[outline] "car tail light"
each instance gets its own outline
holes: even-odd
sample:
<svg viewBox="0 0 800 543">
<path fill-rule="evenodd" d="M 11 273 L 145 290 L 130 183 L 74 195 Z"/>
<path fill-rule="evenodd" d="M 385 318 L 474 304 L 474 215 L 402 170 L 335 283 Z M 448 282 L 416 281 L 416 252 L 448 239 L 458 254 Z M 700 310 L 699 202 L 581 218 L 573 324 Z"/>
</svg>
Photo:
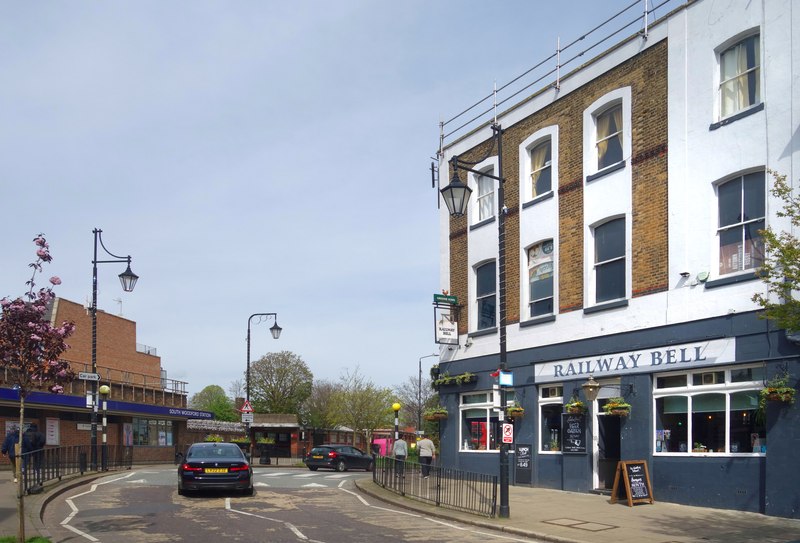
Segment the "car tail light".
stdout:
<svg viewBox="0 0 800 543">
<path fill-rule="evenodd" d="M 336 451 L 330 451 L 328 455 L 329 458 L 333 459 L 337 458 L 338 454 Z"/>
<path fill-rule="evenodd" d="M 232 472 L 243 471 L 247 471 L 249 470 L 249 466 L 250 465 L 247 464 L 240 466 L 231 466 L 228 470 Z"/>
<path fill-rule="evenodd" d="M 202 467 L 198 467 L 192 466 L 187 463 L 184 463 L 180 468 L 184 471 L 195 472 L 199 472 L 203 470 L 203 468 Z"/>
</svg>

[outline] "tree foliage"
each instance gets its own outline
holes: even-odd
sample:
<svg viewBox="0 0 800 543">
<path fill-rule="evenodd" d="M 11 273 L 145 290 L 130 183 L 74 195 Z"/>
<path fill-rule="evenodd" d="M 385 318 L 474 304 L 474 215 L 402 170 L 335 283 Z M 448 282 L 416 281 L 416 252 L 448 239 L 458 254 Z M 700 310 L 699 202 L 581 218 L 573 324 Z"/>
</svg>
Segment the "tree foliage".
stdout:
<svg viewBox="0 0 800 543">
<path fill-rule="evenodd" d="M 336 391 L 331 400 L 335 423 L 353 429 L 353 438 L 355 444 L 355 435 L 359 433 L 363 435 L 366 442 L 370 444 L 373 431 L 379 428 L 390 428 L 393 424 L 393 413 L 391 406 L 394 401 L 394 396 L 390 389 L 377 387 L 359 372 L 358 366 L 352 372 L 348 370 L 340 379 L 340 388 Z"/>
<path fill-rule="evenodd" d="M 336 424 L 336 419 L 333 407 L 333 398 L 341 389 L 340 384 L 325 380 L 313 382 L 312 393 L 302 407 L 301 415 L 301 419 L 305 421 L 307 427 L 323 429 L 332 429 Z"/>
<path fill-rule="evenodd" d="M 421 380 L 417 377 L 409 377 L 406 381 L 395 387 L 395 393 L 402 407 L 399 415 L 402 422 L 406 425 L 417 427 L 418 423 L 422 419 L 422 415 L 426 409 L 438 405 L 438 394 L 431 388 L 431 378 L 423 375 Z"/>
<path fill-rule="evenodd" d="M 23 296 L 15 299 L 3 298 L 0 302 L 2 309 L 0 316 L 0 366 L 4 371 L 6 378 L 18 392 L 20 404 L 19 413 L 19 437 L 16 452 L 18 459 L 23 436 L 25 399 L 32 390 L 45 388 L 54 393 L 63 393 L 63 386 L 74 379 L 75 375 L 67 362 L 60 360 L 61 354 L 69 348 L 65 340 L 74 332 L 74 323 L 64 322 L 59 326 L 52 326 L 49 315 L 55 295 L 50 287 L 35 290 L 36 273 L 42 273 L 42 264 L 52 261 L 47 241 L 42 233 L 32 240 L 36 246 L 36 260 L 28 266 L 33 270 L 30 280 L 26 282 L 29 291 Z M 16 462 L 16 468 L 19 523 L 18 540 L 25 541 L 24 504 L 22 489 L 21 462 Z M 62 282 L 54 275 L 50 280 L 51 285 L 58 285 Z"/>
<path fill-rule="evenodd" d="M 769 227 L 761 232 L 764 240 L 766 257 L 758 272 L 767 287 L 766 294 L 757 293 L 751 299 L 763 308 L 763 316 L 774 321 L 779 327 L 793 332 L 800 331 L 800 302 L 794 295 L 800 288 L 800 240 L 790 233 L 783 231 L 777 232 Z M 770 193 L 783 202 L 782 209 L 777 212 L 778 217 L 787 218 L 795 229 L 800 228 L 800 197 L 793 196 L 791 186 L 787 183 L 786 176 L 769 170 L 774 180 Z"/>
<path fill-rule="evenodd" d="M 212 412 L 216 420 L 236 422 L 240 419 L 235 409 L 233 401 L 227 396 L 221 386 L 217 385 L 209 385 L 199 392 L 193 395 L 189 402 L 189 408 Z"/>
<path fill-rule="evenodd" d="M 250 370 L 251 396 L 251 402 L 256 412 L 263 413 L 300 413 L 302 406 L 310 396 L 312 391 L 313 375 L 304 361 L 297 355 L 288 351 L 283 351 L 276 353 L 270 353 L 251 364 Z"/>
</svg>

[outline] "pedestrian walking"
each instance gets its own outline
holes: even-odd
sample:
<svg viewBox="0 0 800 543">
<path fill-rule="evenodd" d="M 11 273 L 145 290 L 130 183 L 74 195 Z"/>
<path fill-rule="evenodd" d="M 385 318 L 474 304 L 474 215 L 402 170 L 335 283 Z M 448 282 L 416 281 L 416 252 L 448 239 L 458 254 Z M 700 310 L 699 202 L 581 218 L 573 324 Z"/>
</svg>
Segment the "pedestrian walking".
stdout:
<svg viewBox="0 0 800 543">
<path fill-rule="evenodd" d="M 14 475 L 14 482 L 17 483 L 16 468 L 16 444 L 18 443 L 19 437 L 18 429 L 12 429 L 6 436 L 0 450 L 3 455 L 7 455 Z"/>
<path fill-rule="evenodd" d="M 38 425 L 34 423 L 29 426 L 28 430 L 26 430 L 24 440 L 26 439 L 31 453 L 35 474 L 38 481 L 42 466 L 46 441 L 44 434 L 38 430 Z M 23 447 L 25 447 L 25 442 L 23 442 Z"/>
<path fill-rule="evenodd" d="M 405 461 L 408 454 L 408 447 L 406 441 L 401 437 L 395 441 L 393 445 L 393 452 L 395 459 L 395 477 L 404 477 L 404 473 Z"/>
<path fill-rule="evenodd" d="M 421 465 L 422 477 L 428 479 L 432 462 L 435 457 L 435 445 L 428 437 L 423 434 L 423 438 L 418 442 L 417 447 Z"/>
</svg>

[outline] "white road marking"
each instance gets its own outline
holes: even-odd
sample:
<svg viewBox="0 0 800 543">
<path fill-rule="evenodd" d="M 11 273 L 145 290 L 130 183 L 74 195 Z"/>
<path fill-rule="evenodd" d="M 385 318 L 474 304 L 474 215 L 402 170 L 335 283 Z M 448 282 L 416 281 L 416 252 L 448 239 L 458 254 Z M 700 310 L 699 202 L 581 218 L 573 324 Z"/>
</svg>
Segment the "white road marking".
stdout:
<svg viewBox="0 0 800 543">
<path fill-rule="evenodd" d="M 290 472 L 275 472 L 265 473 L 257 472 L 254 474 L 258 476 L 269 477 L 277 477 L 282 476 L 289 475 L 293 474 Z"/>
<path fill-rule="evenodd" d="M 254 485 L 256 487 L 269 487 L 272 486 L 267 483 L 259 482 L 255 482 Z"/>
<path fill-rule="evenodd" d="M 65 502 L 69 505 L 71 512 L 61 523 L 62 526 L 90 541 L 99 541 L 98 539 L 85 532 L 82 531 L 69 525 L 71 521 L 80 511 L 72 500 L 79 497 L 93 493 L 99 486 L 116 482 L 129 478 L 136 474 L 136 472 L 132 472 L 119 478 L 105 480 L 91 485 L 90 490 L 77 494 L 66 499 Z"/>
<path fill-rule="evenodd" d="M 327 486 L 325 485 L 320 484 L 316 483 L 311 483 L 307 484 L 301 486 L 304 488 L 327 488 Z"/>
<path fill-rule="evenodd" d="M 225 498 L 225 508 L 230 512 L 265 520 L 282 524 L 288 529 L 294 533 L 297 538 L 304 541 L 308 541 L 312 543 L 324 543 L 316 540 L 311 540 L 306 536 L 294 525 L 288 522 L 252 513 L 231 508 L 230 498 Z"/>
</svg>

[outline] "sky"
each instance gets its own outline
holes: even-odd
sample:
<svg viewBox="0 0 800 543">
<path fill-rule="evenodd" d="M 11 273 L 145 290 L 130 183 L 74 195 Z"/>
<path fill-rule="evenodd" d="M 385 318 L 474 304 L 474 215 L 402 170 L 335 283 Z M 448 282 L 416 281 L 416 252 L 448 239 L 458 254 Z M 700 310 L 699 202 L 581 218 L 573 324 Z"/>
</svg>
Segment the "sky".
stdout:
<svg viewBox="0 0 800 543">
<path fill-rule="evenodd" d="M 133 293 L 124 293 L 117 278 L 125 264 L 98 264 L 98 309 L 136 321 L 138 343 L 155 348 L 169 379 L 185 381 L 189 396 L 214 383 L 227 389 L 245 376 L 248 318 L 254 313 L 275 313 L 283 332 L 276 342 L 268 332 L 273 320 L 251 324 L 251 362 L 270 352 L 288 350 L 303 358 L 316 379 L 336 380 L 355 369 L 379 386 L 393 387 L 417 376 L 420 357 L 439 352 L 434 340 L 432 294 L 439 292 L 438 195 L 431 187 L 430 163 L 439 145 L 439 121 L 453 116 L 553 53 L 559 40 L 572 41 L 631 4 L 633 0 L 575 0 L 568 2 L 445 0 L 259 0 L 169 0 L 38 2 L 1 1 L 0 6 L 0 248 L 0 297 L 23 295 L 34 255 L 33 237 L 45 233 L 54 259 L 43 272 L 62 278 L 55 294 L 82 304 L 91 298 L 93 228 L 102 229 L 104 246 L 115 255 L 132 256 L 132 269 L 140 278 Z M 424 373 L 436 358 L 423 359 Z"/>
</svg>

